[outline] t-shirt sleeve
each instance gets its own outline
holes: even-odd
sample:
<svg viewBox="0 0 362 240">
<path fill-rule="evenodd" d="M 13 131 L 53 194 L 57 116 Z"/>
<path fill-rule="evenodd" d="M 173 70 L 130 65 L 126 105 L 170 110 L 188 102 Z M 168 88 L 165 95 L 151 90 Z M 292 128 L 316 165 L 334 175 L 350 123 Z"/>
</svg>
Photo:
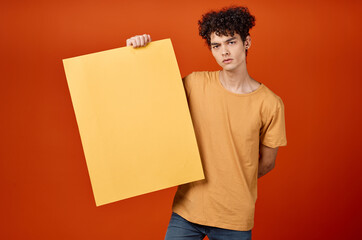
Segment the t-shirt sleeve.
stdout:
<svg viewBox="0 0 362 240">
<path fill-rule="evenodd" d="M 260 142 L 264 145 L 269 147 L 274 148 L 281 146 L 286 146 L 287 144 L 286 133 L 285 123 L 284 104 L 281 98 L 279 97 L 278 96 L 277 106 L 276 104 L 275 110 L 271 111 L 263 120 L 263 124 L 260 130 Z"/>
</svg>

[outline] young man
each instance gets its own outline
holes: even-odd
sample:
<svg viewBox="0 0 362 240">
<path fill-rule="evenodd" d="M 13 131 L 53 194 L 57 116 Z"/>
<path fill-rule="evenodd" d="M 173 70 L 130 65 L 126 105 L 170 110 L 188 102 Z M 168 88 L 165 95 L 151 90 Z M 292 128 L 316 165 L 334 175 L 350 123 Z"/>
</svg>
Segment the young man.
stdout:
<svg viewBox="0 0 362 240">
<path fill-rule="evenodd" d="M 207 235 L 210 240 L 216 240 L 251 239 L 251 231 L 254 225 L 254 212 L 257 195 L 257 180 L 274 168 L 278 147 L 287 145 L 284 117 L 284 105 L 282 99 L 263 84 L 253 79 L 248 73 L 246 63 L 246 56 L 251 44 L 249 31 L 255 24 L 255 19 L 246 7 L 232 7 L 205 14 L 199 22 L 199 33 L 206 41 L 217 63 L 222 67 L 222 71 L 210 71 L 194 72 L 183 78 L 185 88 L 205 175 L 205 180 L 193 182 L 179 186 L 174 198 L 171 217 L 165 239 L 169 240 L 184 239 L 202 239 Z M 144 34 L 127 39 L 127 46 L 139 47 L 147 45 L 151 40 L 150 35 Z"/>
</svg>

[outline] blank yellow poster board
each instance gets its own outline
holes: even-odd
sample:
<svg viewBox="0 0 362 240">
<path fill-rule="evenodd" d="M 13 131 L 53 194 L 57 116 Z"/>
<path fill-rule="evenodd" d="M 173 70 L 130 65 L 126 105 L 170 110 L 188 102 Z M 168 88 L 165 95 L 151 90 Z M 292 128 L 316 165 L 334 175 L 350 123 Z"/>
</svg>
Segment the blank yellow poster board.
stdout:
<svg viewBox="0 0 362 240">
<path fill-rule="evenodd" d="M 76 57 L 63 60 L 67 80 L 83 147 L 95 200 L 97 206 L 190 182 L 205 179 L 195 137 L 186 97 L 173 48 L 170 39 L 159 40 L 155 41 L 142 48 L 124 47 Z"/>
</svg>

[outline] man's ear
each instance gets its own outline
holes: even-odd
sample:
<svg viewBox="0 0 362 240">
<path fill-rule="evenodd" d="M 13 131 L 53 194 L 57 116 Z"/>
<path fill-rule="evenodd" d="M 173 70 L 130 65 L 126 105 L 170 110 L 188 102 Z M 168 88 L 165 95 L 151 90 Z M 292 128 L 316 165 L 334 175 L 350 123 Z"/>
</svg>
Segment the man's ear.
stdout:
<svg viewBox="0 0 362 240">
<path fill-rule="evenodd" d="M 244 43 L 244 45 L 247 51 L 250 47 L 251 45 L 251 39 L 250 35 L 248 35 L 245 40 Z"/>
</svg>

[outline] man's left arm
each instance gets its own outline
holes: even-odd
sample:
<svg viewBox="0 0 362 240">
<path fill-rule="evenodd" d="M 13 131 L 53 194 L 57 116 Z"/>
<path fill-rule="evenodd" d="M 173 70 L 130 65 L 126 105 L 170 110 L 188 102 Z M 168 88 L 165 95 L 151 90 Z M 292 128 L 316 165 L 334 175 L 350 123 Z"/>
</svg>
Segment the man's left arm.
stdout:
<svg viewBox="0 0 362 240">
<path fill-rule="evenodd" d="M 260 153 L 259 163 L 258 172 L 258 178 L 262 177 L 263 176 L 273 169 L 275 165 L 275 162 L 278 150 L 279 147 L 274 148 L 268 147 L 260 143 L 259 153 Z"/>
</svg>

